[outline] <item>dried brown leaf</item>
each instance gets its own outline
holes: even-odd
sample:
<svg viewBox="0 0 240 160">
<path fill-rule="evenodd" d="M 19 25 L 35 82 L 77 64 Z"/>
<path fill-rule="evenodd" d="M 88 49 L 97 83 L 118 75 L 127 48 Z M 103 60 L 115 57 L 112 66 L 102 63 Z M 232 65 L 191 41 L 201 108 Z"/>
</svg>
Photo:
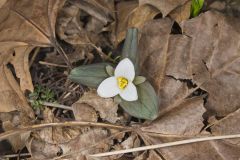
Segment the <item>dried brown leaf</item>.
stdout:
<svg viewBox="0 0 240 160">
<path fill-rule="evenodd" d="M 240 83 L 240 78 L 239 76 L 240 70 L 239 66 L 240 62 L 240 47 L 238 41 L 240 37 L 240 23 L 235 19 L 230 17 L 226 17 L 220 13 L 214 12 L 207 12 L 194 19 L 187 21 L 182 24 L 182 29 L 184 33 L 192 38 L 191 48 L 190 50 L 191 56 L 191 60 L 186 60 L 191 62 L 192 78 L 193 82 L 203 89 L 207 91 L 209 95 L 206 105 L 207 109 L 212 111 L 219 116 L 223 116 L 234 111 L 239 108 L 240 101 L 239 97 L 240 89 L 239 87 Z M 201 22 L 209 22 L 202 25 Z M 218 90 L 221 89 L 221 92 Z"/>
<path fill-rule="evenodd" d="M 150 5 L 155 7 L 162 13 L 164 17 L 166 16 L 172 11 L 178 7 L 183 5 L 190 0 L 139 0 L 139 4 L 142 5 Z"/>
<path fill-rule="evenodd" d="M 206 105 L 209 111 L 215 112 L 217 115 L 222 116 L 234 111 L 239 107 L 240 101 L 237 94 L 240 92 L 239 83 L 239 46 L 238 44 L 240 23 L 235 23 L 236 19 L 224 17 L 222 14 L 214 12 L 207 12 L 196 18 L 183 22 L 182 26 L 183 33 L 186 35 L 170 35 L 170 29 L 171 21 L 167 19 L 150 22 L 143 30 L 143 35 L 140 41 L 140 51 L 141 53 L 140 64 L 144 73 L 150 80 L 160 95 L 160 100 L 167 96 L 161 95 L 164 88 L 162 83 L 166 81 L 166 75 L 176 80 L 192 80 L 200 88 L 208 92 L 209 96 Z M 204 21 L 210 23 L 200 23 Z M 221 86 L 221 92 L 218 91 Z M 173 92 L 167 92 L 173 94 Z"/>
<path fill-rule="evenodd" d="M 4 14 L 2 14 L 0 20 L 0 35 L 1 33 L 0 39 L 0 43 L 5 42 L 12 43 L 21 42 L 34 45 L 43 46 L 48 46 L 51 42 L 50 37 L 55 37 L 55 23 L 58 10 L 64 3 L 64 0 L 53 0 L 41 1 L 35 0 L 31 1 L 27 1 L 9 0 L 5 6 L 5 7 L 0 9 L 0 12 Z"/>
<path fill-rule="evenodd" d="M 85 111 L 91 112 L 91 113 L 88 113 L 89 117 L 88 115 L 89 120 L 91 120 L 93 116 L 94 118 L 96 113 L 95 113 L 90 109 L 85 110 L 81 109 L 79 110 L 77 108 L 78 107 L 83 107 L 87 105 L 95 109 L 95 111 L 99 112 L 99 115 L 102 119 L 107 121 L 111 123 L 117 123 L 115 122 L 119 119 L 117 115 L 118 106 L 119 105 L 115 103 L 112 98 L 109 98 L 107 99 L 99 97 L 96 93 L 96 91 L 92 90 L 93 91 L 85 92 L 84 95 L 73 105 L 77 105 L 73 108 L 75 114 L 77 114 L 77 113 L 79 114 L 74 116 L 79 118 L 81 117 L 83 118 L 82 114 L 86 114 Z M 81 112 L 77 112 L 80 111 L 83 111 Z M 90 114 L 92 113 L 92 115 Z M 82 105 L 84 106 L 81 106 Z"/>
<path fill-rule="evenodd" d="M 138 2 L 136 1 L 123 1 L 119 3 L 116 5 L 118 13 L 117 15 L 118 21 L 116 28 L 117 28 L 116 34 L 117 38 L 116 37 L 117 44 L 121 42 L 125 37 L 127 28 L 134 27 L 141 29 L 144 24 L 149 20 L 153 19 L 159 12 L 156 8 L 153 7 L 148 5 L 138 6 Z"/>
<path fill-rule="evenodd" d="M 184 4 L 183 5 L 178 7 L 169 13 L 169 16 L 177 22 L 179 23 L 185 20 L 189 19 L 191 11 L 191 7 L 192 1 L 190 1 L 192 0 L 188 1 Z"/>
<path fill-rule="evenodd" d="M 0 8 L 8 1 L 6 0 L 0 0 Z"/>
<path fill-rule="evenodd" d="M 32 46 L 21 46 L 23 47 L 18 47 L 14 49 L 15 51 L 15 53 L 10 63 L 13 64 L 13 65 L 15 69 L 16 75 L 20 80 L 20 87 L 23 93 L 27 90 L 33 92 L 34 89 L 33 88 L 32 80 L 29 69 L 29 55 L 31 51 L 32 51 L 34 47 Z"/>
<path fill-rule="evenodd" d="M 76 127 L 77 128 L 67 127 L 48 127 L 50 128 L 45 128 L 37 132 L 37 134 L 41 140 L 47 143 L 52 144 L 58 144 L 68 142 L 73 139 L 77 137 L 80 133 L 80 130 Z M 44 111 L 43 116 L 44 120 L 41 122 L 44 123 L 59 122 L 59 119 L 55 118 L 51 110 L 47 108 Z"/>
<path fill-rule="evenodd" d="M 24 148 L 28 138 L 29 138 L 30 134 L 30 132 L 25 132 L 27 133 L 23 133 L 15 136 L 11 136 L 7 138 L 7 139 L 10 143 L 14 151 L 17 152 L 17 151 L 22 149 Z M 10 121 L 4 121 L 2 124 L 2 129 L 3 127 L 4 131 L 10 130 L 15 128 L 18 126 L 16 126 Z"/>
<path fill-rule="evenodd" d="M 238 96 L 240 92 L 239 83 L 239 62 L 240 52 L 238 40 L 240 38 L 239 29 L 240 23 L 234 18 L 225 16 L 219 13 L 210 11 L 203 14 L 195 18 L 182 22 L 182 28 L 183 34 L 171 34 L 172 21 L 166 18 L 152 21 L 147 24 L 143 28 L 139 46 L 140 56 L 140 64 L 142 72 L 151 82 L 155 88 L 159 96 L 160 102 L 160 114 L 159 118 L 143 128 L 146 131 L 157 133 L 158 136 L 151 136 L 146 139 L 153 144 L 168 142 L 184 139 L 188 136 L 196 135 L 201 137 L 200 131 L 204 128 L 203 119 L 203 114 L 206 108 L 208 112 L 223 116 L 228 114 L 238 109 L 240 102 Z M 224 140 L 224 141 L 201 142 L 201 143 L 159 149 L 158 152 L 162 155 L 164 159 L 182 159 L 186 160 L 201 159 L 211 159 L 215 160 L 222 159 L 233 159 L 239 158 L 239 146 L 237 141 Z M 240 132 L 237 124 L 238 118 L 234 118 L 233 113 L 212 126 L 213 134 L 227 134 Z M 199 88 L 206 91 L 209 95 L 204 104 L 201 96 L 189 99 L 189 97 L 196 96 L 194 90 Z"/>
<path fill-rule="evenodd" d="M 144 127 L 140 128 L 144 131 L 151 132 L 168 135 L 177 135 L 184 136 L 188 135 L 189 136 L 194 135 L 198 135 L 203 127 L 204 127 L 202 115 L 206 111 L 204 107 L 203 106 L 203 102 L 202 98 L 192 98 L 194 99 L 189 99 L 184 102 L 164 115 L 158 118 L 158 119 L 151 123 L 151 125 Z"/>
<path fill-rule="evenodd" d="M 12 111 L 17 110 L 28 115 L 25 117 L 29 117 L 28 116 L 33 118 L 34 116 L 33 112 L 26 99 L 19 86 L 13 76 L 11 72 L 6 66 L 2 65 L 0 69 L 0 96 L 1 100 L 0 107 L 0 112 L 8 112 Z"/>
<path fill-rule="evenodd" d="M 238 109 L 238 110 L 230 114 L 218 121 L 212 124 L 211 130 L 212 134 L 217 135 L 221 135 L 236 134 L 240 133 L 239 123 L 240 117 L 240 109 Z M 236 139 L 232 140 L 223 140 L 229 142 L 235 145 L 239 145 L 240 147 L 240 139 Z"/>
</svg>

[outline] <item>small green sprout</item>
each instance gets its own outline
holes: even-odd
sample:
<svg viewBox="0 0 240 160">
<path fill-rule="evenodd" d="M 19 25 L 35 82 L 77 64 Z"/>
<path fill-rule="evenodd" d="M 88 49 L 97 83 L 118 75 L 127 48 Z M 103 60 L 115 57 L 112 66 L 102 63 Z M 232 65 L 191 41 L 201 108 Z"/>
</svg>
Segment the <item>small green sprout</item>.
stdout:
<svg viewBox="0 0 240 160">
<path fill-rule="evenodd" d="M 204 0 L 192 0 L 191 11 L 191 17 L 195 17 L 198 16 L 203 6 L 204 2 Z"/>
<path fill-rule="evenodd" d="M 45 88 L 40 85 L 36 85 L 34 89 L 34 92 L 29 94 L 29 98 L 32 106 L 34 110 L 41 109 L 43 109 L 43 102 L 54 102 L 55 100 L 55 96 L 53 91 L 48 88 Z"/>
</svg>

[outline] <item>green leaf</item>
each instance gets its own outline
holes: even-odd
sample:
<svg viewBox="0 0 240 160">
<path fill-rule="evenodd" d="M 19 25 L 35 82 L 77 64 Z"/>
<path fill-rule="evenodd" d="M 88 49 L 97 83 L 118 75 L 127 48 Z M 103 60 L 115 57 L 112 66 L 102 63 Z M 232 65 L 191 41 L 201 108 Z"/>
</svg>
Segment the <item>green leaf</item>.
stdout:
<svg viewBox="0 0 240 160">
<path fill-rule="evenodd" d="M 119 102 L 120 104 L 122 100 L 120 96 L 118 95 L 114 97 L 114 102 L 119 104 Z"/>
<path fill-rule="evenodd" d="M 138 85 L 146 81 L 146 78 L 142 76 L 139 76 L 135 77 L 135 78 L 133 82 L 135 85 Z"/>
<path fill-rule="evenodd" d="M 112 66 L 108 65 L 106 67 L 106 72 L 107 72 L 109 76 L 114 76 L 114 68 Z"/>
<path fill-rule="evenodd" d="M 191 11 L 191 17 L 195 17 L 198 16 L 203 6 L 204 2 L 204 0 L 192 0 Z"/>
<path fill-rule="evenodd" d="M 139 64 L 138 60 L 139 61 L 137 49 L 138 39 L 138 32 L 137 28 L 129 28 L 127 32 L 126 37 L 123 48 L 122 53 L 122 58 L 128 58 L 133 62 L 136 72 L 138 72 L 139 65 L 138 62 Z"/>
<path fill-rule="evenodd" d="M 86 65 L 75 68 L 70 72 L 69 79 L 75 82 L 80 83 L 89 87 L 92 87 L 97 88 L 100 83 L 109 76 L 106 71 L 106 66 L 110 65 L 107 63 L 100 63 L 96 64 Z"/>
<path fill-rule="evenodd" d="M 139 100 L 130 102 L 122 99 L 121 103 L 120 104 L 121 106 L 126 112 L 135 117 L 143 119 L 154 120 L 158 115 L 158 106 L 159 108 L 158 98 L 154 90 L 154 89 L 149 82 L 145 81 L 145 82 L 137 86 L 138 95 L 138 99 Z"/>
</svg>

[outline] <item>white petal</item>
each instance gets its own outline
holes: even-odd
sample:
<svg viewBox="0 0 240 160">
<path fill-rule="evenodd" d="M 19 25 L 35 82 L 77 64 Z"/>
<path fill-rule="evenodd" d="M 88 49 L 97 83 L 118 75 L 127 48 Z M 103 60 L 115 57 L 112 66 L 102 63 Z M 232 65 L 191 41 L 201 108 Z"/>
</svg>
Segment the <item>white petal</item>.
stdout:
<svg viewBox="0 0 240 160">
<path fill-rule="evenodd" d="M 136 101 L 138 98 L 137 90 L 135 85 L 131 82 L 132 83 L 129 83 L 127 87 L 122 91 L 121 90 L 120 95 L 124 100 L 129 101 Z"/>
<path fill-rule="evenodd" d="M 120 89 L 118 87 L 117 83 L 117 79 L 114 77 L 110 77 L 108 78 L 103 81 L 102 81 L 97 90 L 98 95 L 101 97 L 106 98 L 113 97 L 120 93 Z"/>
<path fill-rule="evenodd" d="M 124 59 L 121 61 L 120 61 L 115 70 L 115 77 L 124 77 L 128 79 L 129 81 L 133 81 L 133 80 L 135 76 L 135 71 L 134 66 L 130 59 L 126 58 Z"/>
</svg>

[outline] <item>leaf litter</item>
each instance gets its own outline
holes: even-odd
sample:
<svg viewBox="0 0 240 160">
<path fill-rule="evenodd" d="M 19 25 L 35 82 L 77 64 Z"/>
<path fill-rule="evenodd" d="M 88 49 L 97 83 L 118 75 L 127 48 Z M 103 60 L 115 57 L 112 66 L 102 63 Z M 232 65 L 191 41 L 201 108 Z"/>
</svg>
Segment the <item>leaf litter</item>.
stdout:
<svg viewBox="0 0 240 160">
<path fill-rule="evenodd" d="M 21 153 L 30 153 L 24 158 L 43 159 L 94 159 L 89 155 L 98 153 L 131 148 L 154 144 L 158 144 L 197 137 L 239 134 L 239 120 L 240 67 L 239 52 L 240 25 L 238 21 L 239 14 L 238 1 L 205 1 L 202 13 L 194 18 L 190 18 L 191 1 L 187 0 L 169 1 L 150 1 L 146 0 L 116 1 L 101 0 L 97 1 L 53 0 L 44 1 L 30 0 L 19 1 L 13 0 L 6 1 L 2 0 L 0 4 L 1 17 L 0 33 L 0 111 L 1 129 L 6 132 L 38 124 L 62 123 L 70 121 L 104 123 L 107 127 L 87 126 L 52 126 L 35 130 L 30 129 L 16 136 L 7 136 L 7 143 L 13 148 L 10 152 L 0 145 L 1 155 L 19 153 L 16 157 L 21 158 Z M 128 27 L 136 27 L 140 30 L 138 50 L 140 59 L 141 73 L 150 81 L 158 95 L 160 101 L 158 117 L 152 121 L 145 121 L 132 117 L 126 113 L 111 99 L 104 99 L 98 96 L 95 91 L 79 84 L 75 84 L 67 79 L 71 66 L 77 66 L 105 61 L 110 61 L 119 56 L 126 33 Z M 238 160 L 240 155 L 239 139 L 226 139 L 202 142 L 114 156 L 105 157 L 100 159 L 161 159 L 171 160 L 176 159 L 186 160 L 199 159 L 214 159 Z M 28 92 L 34 92 L 35 85 L 41 85 L 55 91 L 55 103 L 71 106 L 73 111 L 55 107 L 43 106 L 37 114 L 28 102 Z M 133 130 L 122 130 L 107 128 L 108 124 L 129 127 Z M 61 64 L 68 67 L 62 68 Z M 38 46 L 41 50 L 35 50 Z M 4 131 L 0 136 L 4 135 Z"/>
</svg>

